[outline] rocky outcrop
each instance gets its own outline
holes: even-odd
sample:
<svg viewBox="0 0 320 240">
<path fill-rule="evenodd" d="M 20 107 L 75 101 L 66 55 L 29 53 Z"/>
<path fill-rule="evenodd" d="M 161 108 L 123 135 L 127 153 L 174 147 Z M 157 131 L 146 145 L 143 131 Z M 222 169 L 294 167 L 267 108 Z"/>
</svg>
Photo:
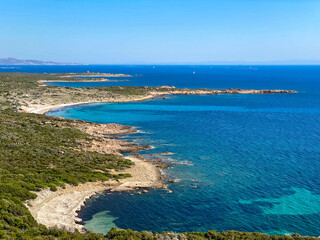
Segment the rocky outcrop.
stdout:
<svg viewBox="0 0 320 240">
<path fill-rule="evenodd" d="M 274 90 L 264 89 L 260 90 L 248 89 L 240 89 L 236 88 L 230 89 L 183 89 L 177 89 L 173 87 L 161 86 L 163 87 L 158 87 L 154 89 L 157 91 L 151 91 L 152 94 L 157 95 L 208 95 L 229 94 L 277 94 L 292 93 L 296 93 L 296 91 L 292 90 L 280 90 L 276 89 Z"/>
</svg>

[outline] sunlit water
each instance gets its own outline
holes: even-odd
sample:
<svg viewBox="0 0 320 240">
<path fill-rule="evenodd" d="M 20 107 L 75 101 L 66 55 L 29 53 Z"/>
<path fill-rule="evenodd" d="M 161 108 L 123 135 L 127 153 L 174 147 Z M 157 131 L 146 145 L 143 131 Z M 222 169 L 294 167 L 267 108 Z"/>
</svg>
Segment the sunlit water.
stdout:
<svg viewBox="0 0 320 240">
<path fill-rule="evenodd" d="M 131 196 L 127 193 L 102 194 L 89 200 L 80 214 L 87 228 L 93 231 L 106 233 L 112 226 L 137 230 L 164 231 L 171 230 L 179 232 L 185 231 L 230 230 L 257 231 L 275 234 L 281 234 L 297 232 L 304 235 L 320 235 L 320 78 L 320 67 L 259 67 L 255 68 L 243 67 L 200 67 L 184 66 L 178 67 L 158 66 L 154 68 L 150 66 L 97 66 L 100 72 L 115 72 L 144 75 L 139 77 L 133 77 L 130 82 L 119 82 L 119 85 L 173 85 L 178 87 L 237 88 L 278 88 L 299 90 L 298 94 L 258 95 L 177 96 L 170 96 L 167 100 L 160 99 L 135 103 L 109 104 L 105 103 L 74 106 L 50 112 L 49 115 L 87 120 L 102 123 L 116 122 L 137 127 L 142 132 L 123 137 L 141 144 L 151 144 L 156 148 L 140 153 L 145 154 L 171 151 L 174 155 L 164 157 L 168 161 L 173 160 L 171 168 L 164 171 L 170 177 L 182 180 L 177 183 L 170 183 L 171 195 L 161 189 L 151 191 L 147 194 Z M 95 86 L 95 83 L 78 83 L 73 87 Z M 86 72 L 86 67 L 82 66 L 81 71 Z"/>
</svg>

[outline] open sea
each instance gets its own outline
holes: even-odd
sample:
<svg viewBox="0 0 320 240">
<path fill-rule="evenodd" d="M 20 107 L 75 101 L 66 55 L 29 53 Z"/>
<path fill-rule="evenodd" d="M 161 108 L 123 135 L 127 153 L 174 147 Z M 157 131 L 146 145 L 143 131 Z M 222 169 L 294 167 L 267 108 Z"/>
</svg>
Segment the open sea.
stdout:
<svg viewBox="0 0 320 240">
<path fill-rule="evenodd" d="M 179 179 L 178 183 L 168 183 L 171 194 L 162 189 L 150 190 L 148 194 L 130 196 L 129 193 L 101 194 L 90 199 L 79 215 L 89 230 L 105 233 L 113 226 L 126 229 L 155 231 L 159 232 L 172 230 L 177 232 L 214 230 L 221 231 L 227 230 L 254 231 L 275 234 L 297 233 L 316 236 L 320 236 L 320 66 L 132 66 L 91 65 L 87 66 L 19 66 L 19 69 L 0 69 L 0 71 L 42 72 L 105 72 L 131 74 L 135 76 L 124 82 L 114 82 L 54 83 L 59 86 L 79 87 L 120 85 L 125 86 L 160 86 L 165 85 L 192 88 L 216 88 L 277 89 L 298 90 L 296 94 L 188 96 L 170 96 L 166 99 L 157 99 L 148 101 L 131 103 L 104 103 L 81 105 L 51 111 L 47 115 L 79 119 L 101 123 L 118 123 L 136 127 L 140 131 L 135 134 L 119 137 L 142 144 L 150 144 L 155 148 L 139 152 L 146 157 L 152 153 L 173 152 L 171 156 L 160 156 L 172 166 L 164 171 L 168 178 Z"/>
</svg>

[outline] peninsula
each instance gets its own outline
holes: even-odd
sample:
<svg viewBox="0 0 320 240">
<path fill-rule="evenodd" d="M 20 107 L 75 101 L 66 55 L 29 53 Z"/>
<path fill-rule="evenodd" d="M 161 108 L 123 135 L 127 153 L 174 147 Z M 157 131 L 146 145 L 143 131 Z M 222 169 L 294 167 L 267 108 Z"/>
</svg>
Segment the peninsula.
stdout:
<svg viewBox="0 0 320 240">
<path fill-rule="evenodd" d="M 98 102 L 117 102 L 140 101 L 173 94 L 178 95 L 250 94 L 275 94 L 296 93 L 290 90 L 200 89 L 180 89 L 168 86 L 154 87 L 118 87 L 74 88 L 46 86 L 44 81 L 56 81 L 61 80 L 61 74 L 0 73 L 0 121 L 1 151 L 0 207 L 2 211 L 0 219 L 1 228 L 0 238 L 43 239 L 174 239 L 238 239 L 242 238 L 277 239 L 314 239 L 310 237 L 302 237 L 298 235 L 288 236 L 271 236 L 259 233 L 248 233 L 232 231 L 220 233 L 211 230 L 206 233 L 154 233 L 112 229 L 107 235 L 87 233 L 81 224 L 81 220 L 77 216 L 77 212 L 89 197 L 107 190 L 112 191 L 123 191 L 142 188 L 163 188 L 167 192 L 159 167 L 135 154 L 140 150 L 150 146 L 143 146 L 117 139 L 116 135 L 134 133 L 136 129 L 118 124 L 99 124 L 76 120 L 70 120 L 46 116 L 42 114 L 52 109 L 71 105 Z M 123 157 L 124 152 L 131 153 L 128 157 Z"/>
<path fill-rule="evenodd" d="M 61 76 L 70 76 L 65 74 L 44 74 L 10 73 L 0 73 L 1 79 L 6 79 L 1 84 L 4 101 L 15 109 L 19 111 L 41 113 L 57 108 L 78 104 L 105 102 L 121 102 L 140 101 L 168 95 L 207 95 L 230 94 L 281 94 L 294 93 L 297 91 L 291 90 L 272 90 L 264 89 L 260 90 L 248 89 L 186 89 L 176 88 L 173 86 L 168 86 L 150 87 L 146 86 L 136 87 L 118 87 L 114 86 L 106 87 L 95 87 L 77 88 L 48 86 L 44 83 L 49 82 L 61 81 Z"/>
</svg>

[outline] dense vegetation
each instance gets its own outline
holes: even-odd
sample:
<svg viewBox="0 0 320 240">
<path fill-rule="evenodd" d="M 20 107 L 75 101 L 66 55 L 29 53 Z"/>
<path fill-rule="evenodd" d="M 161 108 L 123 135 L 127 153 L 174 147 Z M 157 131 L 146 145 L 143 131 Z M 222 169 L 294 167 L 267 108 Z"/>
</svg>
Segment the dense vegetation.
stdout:
<svg viewBox="0 0 320 240">
<path fill-rule="evenodd" d="M 54 191 L 59 186 L 63 187 L 66 183 L 76 185 L 81 182 L 104 180 L 115 178 L 124 177 L 121 175 L 111 175 L 107 169 L 121 169 L 130 166 L 131 162 L 118 156 L 101 154 L 97 152 L 87 151 L 81 151 L 81 149 L 89 145 L 93 137 L 79 130 L 60 126 L 62 122 L 66 124 L 72 121 L 52 118 L 40 115 L 20 113 L 15 112 L 11 110 L 3 110 L 0 114 L 0 215 L 0 238 L 8 237 L 13 234 L 22 234 L 21 230 L 30 231 L 36 231 L 38 225 L 22 203 L 28 199 L 34 198 L 37 196 L 30 191 L 38 191 L 43 188 L 49 187 Z"/>
<path fill-rule="evenodd" d="M 5 73 L 0 73 L 0 80 L 0 239 L 303 239 L 299 236 L 270 236 L 258 233 L 249 233 L 229 231 L 220 233 L 213 231 L 205 233 L 185 233 L 181 234 L 140 232 L 112 229 L 106 236 L 91 233 L 83 234 L 78 232 L 72 233 L 57 229 L 49 229 L 35 221 L 24 204 L 26 200 L 37 197 L 33 192 L 49 187 L 53 191 L 68 184 L 76 185 L 81 182 L 114 179 L 128 176 L 110 174 L 108 169 L 122 169 L 130 166 L 131 162 L 121 157 L 90 151 L 85 151 L 95 137 L 72 127 L 73 120 L 66 120 L 33 114 L 21 113 L 16 111 L 20 106 L 23 98 L 50 96 L 65 91 L 72 94 L 84 95 L 86 90 L 71 90 L 67 88 L 49 87 L 39 87 L 37 81 L 41 79 L 57 79 L 59 75 L 39 74 Z M 98 91 L 106 91 L 116 95 L 120 94 L 135 95 L 144 93 L 145 88 L 127 88 L 99 88 Z M 65 92 L 61 95 L 66 96 Z"/>
<path fill-rule="evenodd" d="M 213 230 L 203 233 L 199 232 L 181 233 L 166 232 L 164 233 L 153 233 L 145 231 L 141 232 L 134 231 L 130 230 L 119 230 L 113 227 L 106 236 L 106 239 L 110 239 L 119 240 L 126 239 L 135 240 L 142 239 L 149 240 L 160 239 L 195 240 L 205 240 L 209 239 L 216 240 L 230 240 L 245 239 L 252 240 L 250 239 L 263 240 L 297 240 L 302 239 L 307 240 L 316 239 L 312 237 L 303 237 L 298 234 L 294 234 L 289 236 L 271 236 L 266 234 L 258 233 L 252 233 L 235 231 L 217 232 Z"/>
</svg>

